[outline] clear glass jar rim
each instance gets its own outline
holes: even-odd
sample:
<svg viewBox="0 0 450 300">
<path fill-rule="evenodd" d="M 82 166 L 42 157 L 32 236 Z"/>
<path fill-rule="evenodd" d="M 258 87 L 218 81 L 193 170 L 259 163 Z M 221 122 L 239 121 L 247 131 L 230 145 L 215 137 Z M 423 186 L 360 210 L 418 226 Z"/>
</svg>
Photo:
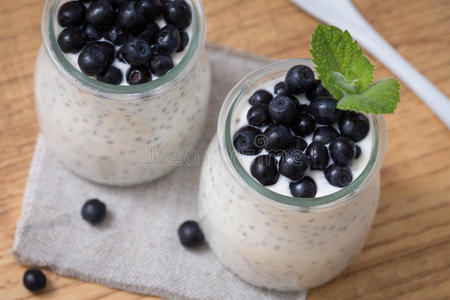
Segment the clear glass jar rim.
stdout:
<svg viewBox="0 0 450 300">
<path fill-rule="evenodd" d="M 296 210 L 308 212 L 313 212 L 330 208 L 341 205 L 350 200 L 368 185 L 372 182 L 373 176 L 377 175 L 384 159 L 386 148 L 386 129 L 384 119 L 382 115 L 368 115 L 373 131 L 373 144 L 369 161 L 361 174 L 351 184 L 332 194 L 321 197 L 313 198 L 298 198 L 281 195 L 266 188 L 254 179 L 242 166 L 234 150 L 232 142 L 231 123 L 231 119 L 236 105 L 247 92 L 251 89 L 254 82 L 266 75 L 271 73 L 286 73 L 289 68 L 295 65 L 302 64 L 313 66 L 311 59 L 286 59 L 267 64 L 256 70 L 250 73 L 234 86 L 225 99 L 220 110 L 217 128 L 217 140 L 221 156 L 230 171 L 237 180 L 244 186 L 248 187 L 263 201 L 280 206 L 286 209 Z"/>
<path fill-rule="evenodd" d="M 206 36 L 206 19 L 204 9 L 201 0 L 189 0 L 193 9 L 193 20 L 191 26 L 193 26 L 193 34 L 186 53 L 179 63 L 169 72 L 162 77 L 147 83 L 131 86 L 119 86 L 103 83 L 87 76 L 81 72 L 69 62 L 57 44 L 57 38 L 54 31 L 55 22 L 55 18 L 58 0 L 46 0 L 44 5 L 41 22 L 41 32 L 44 46 L 47 54 L 54 65 L 63 76 L 85 91 L 91 94 L 98 95 L 108 100 L 135 100 L 138 98 L 146 98 L 153 95 L 159 94 L 169 89 L 185 76 L 199 59 L 205 44 Z"/>
</svg>

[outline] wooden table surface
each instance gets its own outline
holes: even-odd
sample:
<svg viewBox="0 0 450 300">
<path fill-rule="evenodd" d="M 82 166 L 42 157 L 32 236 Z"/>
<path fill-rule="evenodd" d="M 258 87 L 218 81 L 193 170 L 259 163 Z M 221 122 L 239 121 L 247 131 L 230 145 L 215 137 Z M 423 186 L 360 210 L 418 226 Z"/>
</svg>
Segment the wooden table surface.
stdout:
<svg viewBox="0 0 450 300">
<path fill-rule="evenodd" d="M 335 280 L 309 292 L 308 299 L 450 299 L 450 132 L 409 89 L 402 84 L 401 103 L 395 115 L 386 116 L 389 139 L 387 155 L 382 170 L 382 190 L 380 204 L 373 227 L 364 249 L 353 264 Z M 20 215 L 21 203 L 38 130 L 34 107 L 33 72 L 36 55 L 41 42 L 40 29 L 40 16 L 44 0 L 0 0 L 0 204 L 0 299 L 20 299 L 33 297 L 21 284 L 24 267 L 17 264 L 7 250 L 12 247 L 16 223 Z M 274 58 L 309 57 L 310 37 L 318 21 L 302 12 L 287 0 L 204 0 L 208 21 L 208 40 L 240 50 Z M 362 13 L 383 36 L 420 71 L 449 97 L 450 89 L 450 0 L 354 0 Z M 73 279 L 62 277 L 45 270 L 49 283 L 46 292 L 36 297 L 44 299 L 139 299 L 145 297 Z M 377 79 L 393 75 L 373 58 Z"/>
</svg>

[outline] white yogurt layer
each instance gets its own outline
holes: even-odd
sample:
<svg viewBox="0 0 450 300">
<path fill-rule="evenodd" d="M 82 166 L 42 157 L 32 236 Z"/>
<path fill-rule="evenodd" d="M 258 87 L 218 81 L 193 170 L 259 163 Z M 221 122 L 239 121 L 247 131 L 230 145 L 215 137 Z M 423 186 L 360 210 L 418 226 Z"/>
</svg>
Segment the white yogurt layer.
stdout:
<svg viewBox="0 0 450 300">
<path fill-rule="evenodd" d="M 256 89 L 249 91 L 248 95 L 241 98 L 244 99 L 237 104 L 233 116 L 234 121 L 231 126 L 232 135 L 239 129 L 249 125 L 247 119 L 247 113 L 251 106 L 247 100 L 256 90 L 265 89 L 273 94 L 273 89 L 276 84 L 284 80 L 285 79 L 280 77 L 266 82 Z M 369 161 L 372 148 L 372 129 L 370 129 L 368 135 L 361 141 L 355 144 L 361 148 L 361 156 L 353 160 L 348 167 L 352 170 L 353 180 L 360 176 Z M 324 171 L 320 170 L 313 170 L 309 169 L 304 176 L 309 176 L 316 182 L 317 188 L 316 197 L 322 197 L 339 191 L 341 188 L 331 185 L 325 177 Z M 278 181 L 274 185 L 266 186 L 265 187 L 279 194 L 292 197 L 292 195 L 289 189 L 289 184 L 292 180 L 280 174 Z M 243 168 L 251 175 L 250 170 L 251 163 L 257 156 L 269 153 L 264 149 L 261 153 L 257 155 L 245 155 L 235 152 Z M 309 103 L 304 94 L 297 96 L 301 104 L 307 104 Z M 304 139 L 309 145 L 312 141 L 313 133 Z M 333 163 L 332 159 L 330 158 L 329 166 Z M 334 128 L 338 129 L 335 123 Z M 279 161 L 280 157 L 275 158 Z M 265 127 L 260 130 L 264 131 Z M 327 149 L 330 145 L 326 145 Z"/>
</svg>

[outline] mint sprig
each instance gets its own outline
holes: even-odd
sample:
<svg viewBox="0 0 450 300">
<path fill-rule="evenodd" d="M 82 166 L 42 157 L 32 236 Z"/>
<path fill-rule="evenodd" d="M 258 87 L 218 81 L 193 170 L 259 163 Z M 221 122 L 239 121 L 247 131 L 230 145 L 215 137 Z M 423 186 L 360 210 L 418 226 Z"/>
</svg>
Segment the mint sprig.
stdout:
<svg viewBox="0 0 450 300">
<path fill-rule="evenodd" d="M 337 108 L 377 114 L 393 113 L 400 99 L 399 93 L 400 85 L 395 79 L 385 79 L 372 84 L 374 67 L 359 47 L 356 41 L 354 41 L 348 31 L 342 31 L 338 28 L 333 26 L 319 25 L 316 29 L 312 36 L 311 51 L 319 78 L 324 86 L 338 101 Z"/>
</svg>

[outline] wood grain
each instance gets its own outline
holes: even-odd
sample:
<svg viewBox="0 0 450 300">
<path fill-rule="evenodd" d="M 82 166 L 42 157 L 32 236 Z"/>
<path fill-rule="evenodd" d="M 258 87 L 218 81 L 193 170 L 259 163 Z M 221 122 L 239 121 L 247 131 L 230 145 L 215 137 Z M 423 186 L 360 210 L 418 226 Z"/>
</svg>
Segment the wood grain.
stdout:
<svg viewBox="0 0 450 300">
<path fill-rule="evenodd" d="M 386 117 L 389 136 L 388 152 L 382 170 L 382 188 L 381 201 L 373 227 L 363 251 L 349 268 L 335 280 L 309 292 L 309 299 L 450 299 L 450 132 L 413 93 L 402 85 L 401 103 L 396 114 Z M 0 5 L 0 150 L 0 299 L 29 299 L 34 297 L 22 287 L 21 281 L 24 268 L 16 263 L 8 251 L 12 246 L 16 222 L 20 214 L 21 202 L 38 129 L 33 102 L 33 71 L 35 58 L 41 41 L 39 25 L 43 0 L 1 0 Z M 318 21 L 302 12 L 287 0 L 204 0 L 208 21 L 208 40 L 240 50 L 274 58 L 309 57 L 310 36 Z M 448 96 L 450 95 L 450 0 L 354 0 L 357 6 L 363 14 L 390 43 Z M 47 290 L 35 298 L 50 299 L 154 299 L 68 278 L 60 277 L 46 270 L 49 281 Z M 376 66 L 376 78 L 392 76 L 388 70 L 372 59 Z"/>
</svg>

